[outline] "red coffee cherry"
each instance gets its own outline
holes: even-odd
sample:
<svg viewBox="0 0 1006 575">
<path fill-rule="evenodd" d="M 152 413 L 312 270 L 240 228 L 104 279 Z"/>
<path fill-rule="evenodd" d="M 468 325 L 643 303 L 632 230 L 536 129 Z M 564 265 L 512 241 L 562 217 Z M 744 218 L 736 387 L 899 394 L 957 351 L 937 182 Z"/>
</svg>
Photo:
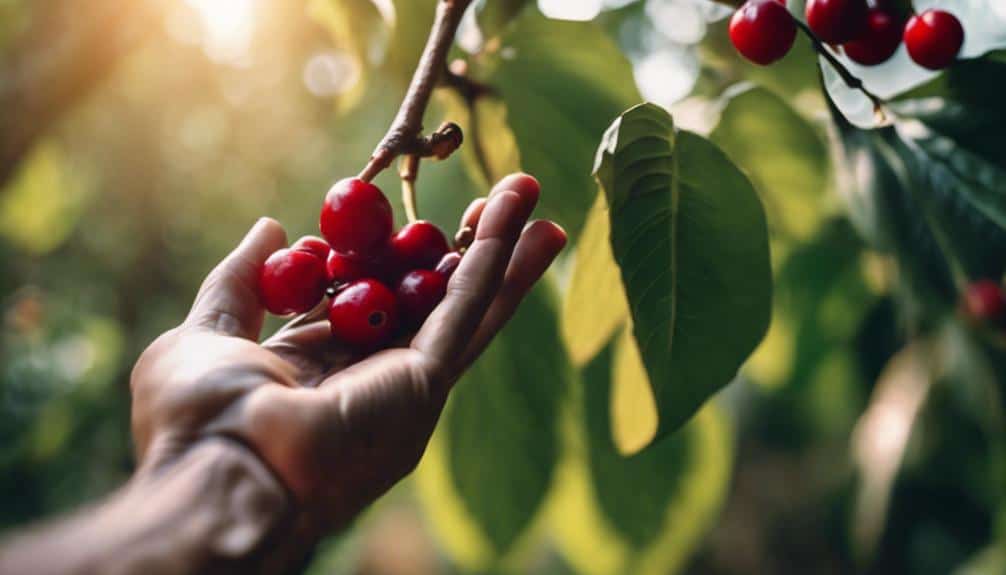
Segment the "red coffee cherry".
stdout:
<svg viewBox="0 0 1006 575">
<path fill-rule="evenodd" d="M 866 0 L 808 0 L 805 8 L 805 12 L 807 24 L 817 37 L 824 42 L 832 44 L 841 44 L 855 40 L 862 36 L 867 31 L 868 23 L 868 8 Z"/>
<path fill-rule="evenodd" d="M 443 298 L 446 292 L 447 282 L 447 277 L 439 272 L 430 270 L 415 270 L 406 274 L 399 283 L 396 293 L 399 309 L 403 317 L 405 324 L 412 328 L 420 326 Z"/>
<path fill-rule="evenodd" d="M 324 261 L 327 259 L 331 250 L 328 244 L 322 239 L 315 236 L 303 236 L 294 243 L 290 248 L 294 250 L 305 251 L 312 253 Z"/>
<path fill-rule="evenodd" d="M 780 0 L 749 0 L 735 12 L 729 24 L 729 33 L 731 41 L 740 54 L 749 60 L 760 65 L 768 65 L 784 57 L 792 47 L 796 36 L 796 26 L 791 15 Z"/>
<path fill-rule="evenodd" d="M 375 348 L 389 341 L 397 326 L 397 305 L 394 293 L 378 281 L 371 279 L 364 279 L 353 282 L 337 293 L 330 303 L 329 312 L 330 329 L 334 337 L 347 344 L 361 348 Z"/>
<path fill-rule="evenodd" d="M 899 20 L 884 10 L 874 8 L 869 11 L 867 30 L 860 38 L 844 44 L 843 48 L 847 56 L 857 63 L 868 66 L 878 65 L 888 60 L 897 50 L 901 42 L 903 29 Z"/>
<path fill-rule="evenodd" d="M 260 270 L 259 281 L 259 288 L 263 303 L 267 310 L 276 315 L 285 315 L 293 313 L 302 313 L 311 309 L 321 301 L 328 284 L 324 261 L 312 253 L 307 251 L 288 249 L 281 249 L 270 255 Z"/>
<path fill-rule="evenodd" d="M 954 62 L 964 42 L 964 30 L 959 20 L 947 11 L 932 9 L 911 17 L 905 27 L 903 37 L 910 57 L 919 65 L 932 70 L 937 70 L 945 68 Z"/>
<path fill-rule="evenodd" d="M 983 280 L 971 284 L 967 289 L 964 295 L 963 304 L 965 312 L 972 318 L 980 322 L 999 323 L 1006 319 L 1006 295 L 1001 287 L 997 282 L 990 280 Z"/>
<path fill-rule="evenodd" d="M 359 279 L 381 277 L 386 266 L 376 258 L 370 258 L 345 254 L 332 250 L 329 254 L 326 263 L 328 278 L 330 282 L 346 283 Z"/>
<path fill-rule="evenodd" d="M 325 198 L 320 215 L 320 231 L 332 249 L 344 253 L 365 256 L 375 256 L 385 247 L 393 227 L 393 217 L 391 205 L 379 188 L 372 184 L 356 178 L 347 178 L 338 182 L 330 189 Z"/>
<path fill-rule="evenodd" d="M 389 253 L 395 264 L 401 271 L 417 269 L 433 269 L 439 261 L 450 249 L 445 235 L 432 223 L 425 221 L 416 221 L 401 228 L 391 239 L 389 243 Z"/>
</svg>

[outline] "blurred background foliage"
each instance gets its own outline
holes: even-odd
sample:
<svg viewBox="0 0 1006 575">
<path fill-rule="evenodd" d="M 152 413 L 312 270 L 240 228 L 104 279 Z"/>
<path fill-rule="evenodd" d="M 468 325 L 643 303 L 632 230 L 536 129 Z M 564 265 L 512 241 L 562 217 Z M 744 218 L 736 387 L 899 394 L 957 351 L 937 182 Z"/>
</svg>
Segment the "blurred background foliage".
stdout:
<svg viewBox="0 0 1006 575">
<path fill-rule="evenodd" d="M 454 159 L 424 164 L 419 185 L 421 214 L 449 231 L 466 203 L 507 171 L 526 169 L 544 182 L 540 215 L 560 220 L 577 242 L 456 392 L 419 470 L 345 532 L 322 543 L 309 573 L 928 573 L 994 574 L 1006 572 L 1006 452 L 1002 399 L 1006 368 L 1001 337 L 961 320 L 955 308 L 961 281 L 980 275 L 1001 279 L 1006 263 L 1002 145 L 1006 77 L 1001 50 L 905 88 L 902 124 L 874 131 L 856 130 L 827 102 L 811 46 L 803 40 L 779 65 L 760 69 L 737 58 L 726 38 L 726 7 L 701 0 L 487 0 L 465 20 L 454 56 L 492 95 L 473 101 L 445 88 L 437 92 L 426 125 L 450 118 L 464 127 L 468 143 Z M 128 376 L 133 360 L 152 339 L 181 320 L 201 279 L 260 215 L 278 217 L 292 238 L 316 232 L 317 205 L 331 181 L 358 172 L 394 114 L 432 21 L 433 0 L 92 0 L 0 0 L 0 526 L 12 528 L 74 508 L 124 482 L 133 466 L 128 425 Z M 631 456 L 651 439 L 659 420 L 609 245 L 605 211 L 590 171 L 601 135 L 618 113 L 645 98 L 671 110 L 677 126 L 706 136 L 749 176 L 767 212 L 775 289 L 771 329 L 738 378 L 680 431 Z M 961 161 L 978 170 L 947 174 L 932 167 Z M 395 176 L 385 173 L 378 182 L 397 203 Z M 992 30 L 976 57 L 1003 44 Z M 962 8 L 980 13 L 981 0 L 961 0 Z"/>
</svg>

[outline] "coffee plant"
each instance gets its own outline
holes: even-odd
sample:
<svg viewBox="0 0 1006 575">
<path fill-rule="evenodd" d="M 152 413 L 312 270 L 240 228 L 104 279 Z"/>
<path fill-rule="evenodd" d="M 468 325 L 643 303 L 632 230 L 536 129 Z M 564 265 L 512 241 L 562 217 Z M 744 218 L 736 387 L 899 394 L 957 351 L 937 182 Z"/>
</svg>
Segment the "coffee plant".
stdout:
<svg viewBox="0 0 1006 575">
<path fill-rule="evenodd" d="M 260 122 L 232 127 L 231 151 L 256 138 L 269 154 L 281 155 L 263 126 L 287 136 L 298 157 L 318 140 L 330 142 L 305 176 L 302 158 L 255 168 L 226 165 L 253 182 L 289 182 L 298 195 L 249 197 L 237 206 L 207 192 L 188 207 L 203 214 L 195 223 L 179 218 L 168 231 L 192 242 L 170 257 L 215 252 L 198 228 L 214 210 L 272 214 L 300 224 L 305 237 L 270 257 L 259 279 L 263 302 L 276 315 L 327 313 L 334 337 L 368 354 L 413 331 L 437 304 L 472 232 L 450 228 L 467 203 L 506 173 L 523 170 L 541 182 L 539 215 L 560 222 L 571 236 L 569 252 L 455 389 L 415 478 L 348 532 L 322 545 L 310 570 L 319 574 L 366 554 L 366 538 L 399 498 L 417 506 L 435 545 L 457 572 L 695 573 L 806 572 L 1002 573 L 1006 566 L 1006 412 L 1006 151 L 998 137 L 1006 127 L 1006 10 L 999 0 L 660 0 L 571 2 L 567 20 L 549 0 L 311 0 L 297 32 L 263 41 L 265 48 L 335 46 L 355 81 L 302 119 L 269 101 L 254 110 Z M 66 454 L 99 451 L 78 437 L 102 428 L 97 417 L 73 419 L 71 405 L 99 414 L 123 409 L 113 386 L 65 392 L 60 381 L 98 377 L 91 372 L 69 376 L 29 358 L 75 333 L 121 350 L 98 363 L 104 382 L 123 381 L 132 346 L 164 324 L 139 320 L 157 294 L 182 293 L 200 271 L 177 277 L 161 270 L 137 286 L 145 299 L 100 305 L 127 327 L 73 318 L 66 304 L 37 318 L 44 297 L 69 301 L 53 279 L 74 261 L 92 262 L 109 239 L 88 243 L 84 226 L 108 223 L 88 196 L 39 204 L 48 216 L 81 218 L 51 244 L 39 243 L 23 216 L 48 187 L 64 184 L 74 162 L 125 165 L 141 152 L 170 190 L 197 176 L 207 189 L 230 186 L 205 158 L 183 170 L 171 163 L 184 153 L 146 140 L 153 107 L 170 104 L 163 88 L 131 89 L 116 67 L 134 66 L 132 83 L 213 82 L 211 64 L 196 77 L 150 81 L 141 58 L 122 64 L 131 49 L 158 63 L 171 59 L 124 32 L 105 43 L 74 27 L 79 50 L 39 99 L 63 112 L 1 121 L 0 178 L 7 178 L 0 217 L 9 277 L 3 281 L 8 330 L 2 384 L 10 415 L 4 470 L 40 486 L 4 519 L 9 525 L 60 507 L 43 481 L 66 465 Z M 38 18 L 39 9 L 0 7 L 0 40 L 15 70 L 61 26 Z M 119 208 L 150 221 L 179 207 L 151 191 L 142 200 L 122 195 Z M 39 74 L 16 74 L 18 92 L 0 86 L 0 102 L 19 102 L 40 91 Z M 94 188 L 128 189 L 136 173 L 96 171 Z M 128 137 L 99 130 L 120 101 L 119 115 L 134 114 Z M 129 265 L 158 259 L 164 236 L 137 244 Z M 142 30 L 161 9 L 141 2 L 122 19 Z M 52 439 L 44 421 L 55 412 L 75 430 Z M 52 273 L 32 272 L 15 258 L 33 252 Z M 129 468 L 123 444 L 98 469 Z M 324 120 L 339 125 L 311 139 L 299 133 Z M 112 291 L 138 280 L 119 270 Z M 22 381 L 31 376 L 49 384 L 29 392 Z M 201 150 L 209 130 L 184 140 Z M 112 12 L 102 0 L 91 19 Z M 73 62 L 91 71 L 75 78 Z M 100 104 L 72 99 L 86 92 Z M 19 25 L 14 13 L 37 16 Z"/>
</svg>

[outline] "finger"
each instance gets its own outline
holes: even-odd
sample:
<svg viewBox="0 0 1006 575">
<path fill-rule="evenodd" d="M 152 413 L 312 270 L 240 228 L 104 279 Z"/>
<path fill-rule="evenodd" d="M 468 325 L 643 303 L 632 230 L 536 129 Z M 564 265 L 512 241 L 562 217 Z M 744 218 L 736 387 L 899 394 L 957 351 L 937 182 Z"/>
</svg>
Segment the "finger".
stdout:
<svg viewBox="0 0 1006 575">
<path fill-rule="evenodd" d="M 473 230 L 477 228 L 478 222 L 485 207 L 488 198 L 481 197 L 472 201 L 463 213 L 460 228 L 469 227 L 473 229 Z"/>
<path fill-rule="evenodd" d="M 536 181 L 531 178 L 508 178 L 503 180 L 513 186 L 509 191 L 496 186 L 482 213 L 475 239 L 449 282 L 445 298 L 426 321 L 413 341 L 413 348 L 420 351 L 437 365 L 451 371 L 455 369 L 468 342 L 498 292 L 520 232 L 533 209 L 539 193 Z"/>
<path fill-rule="evenodd" d="M 498 194 L 505 191 L 514 191 L 520 194 L 529 215 L 533 210 L 538 201 L 540 193 L 540 185 L 536 178 L 526 173 L 515 173 L 504 177 L 494 186 L 487 198 L 491 199 Z"/>
<path fill-rule="evenodd" d="M 187 325 L 207 328 L 220 333 L 257 340 L 264 320 L 264 309 L 260 301 L 257 287 L 259 270 L 268 256 L 286 246 L 286 235 L 281 225 L 273 219 L 261 218 L 251 229 L 237 248 L 212 270 L 203 283 L 185 323 Z"/>
<path fill-rule="evenodd" d="M 536 221 L 529 225 L 518 242 L 504 278 L 502 286 L 468 345 L 461 362 L 462 369 L 466 367 L 476 360 L 493 338 L 508 322 L 525 296 L 544 274 L 566 244 L 567 236 L 564 230 L 555 223 L 547 221 Z"/>
<path fill-rule="evenodd" d="M 493 188 L 488 197 L 473 200 L 465 210 L 461 219 L 461 227 L 470 227 L 476 229 L 488 199 L 503 191 L 509 190 L 521 193 L 523 200 L 528 206 L 528 212 L 532 211 L 538 200 L 540 189 L 540 184 L 533 176 L 523 173 L 515 173 L 507 176 L 500 180 Z"/>
</svg>

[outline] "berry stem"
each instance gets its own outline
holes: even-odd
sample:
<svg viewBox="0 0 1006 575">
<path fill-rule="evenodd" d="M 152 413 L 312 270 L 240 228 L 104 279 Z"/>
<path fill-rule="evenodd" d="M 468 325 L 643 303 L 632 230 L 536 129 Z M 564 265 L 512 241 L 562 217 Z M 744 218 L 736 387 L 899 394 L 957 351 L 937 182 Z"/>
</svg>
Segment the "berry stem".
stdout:
<svg viewBox="0 0 1006 575">
<path fill-rule="evenodd" d="M 415 182 L 418 176 L 420 160 L 419 156 L 412 154 L 402 156 L 399 166 L 399 174 L 402 184 L 402 199 L 408 222 L 413 223 L 419 219 L 418 214 L 415 187 Z"/>
<path fill-rule="evenodd" d="M 865 87 L 862 81 L 848 70 L 806 24 L 798 18 L 794 18 L 796 25 L 811 41 L 815 51 L 822 56 L 839 75 L 847 86 L 851 89 L 859 91 L 871 100 L 874 106 L 874 111 L 881 122 L 886 116 L 884 110 L 884 101 Z"/>
<path fill-rule="evenodd" d="M 421 137 L 423 117 L 433 89 L 437 85 L 440 73 L 445 68 L 446 59 L 462 17 L 472 0 L 438 0 L 435 20 L 425 47 L 402 104 L 388 131 L 375 150 L 367 165 L 358 177 L 368 182 L 385 169 L 401 154 L 414 154 L 420 156 L 436 156 L 444 159 L 461 144 L 461 130 L 455 124 L 446 124 L 430 137 L 426 138 Z"/>
</svg>

